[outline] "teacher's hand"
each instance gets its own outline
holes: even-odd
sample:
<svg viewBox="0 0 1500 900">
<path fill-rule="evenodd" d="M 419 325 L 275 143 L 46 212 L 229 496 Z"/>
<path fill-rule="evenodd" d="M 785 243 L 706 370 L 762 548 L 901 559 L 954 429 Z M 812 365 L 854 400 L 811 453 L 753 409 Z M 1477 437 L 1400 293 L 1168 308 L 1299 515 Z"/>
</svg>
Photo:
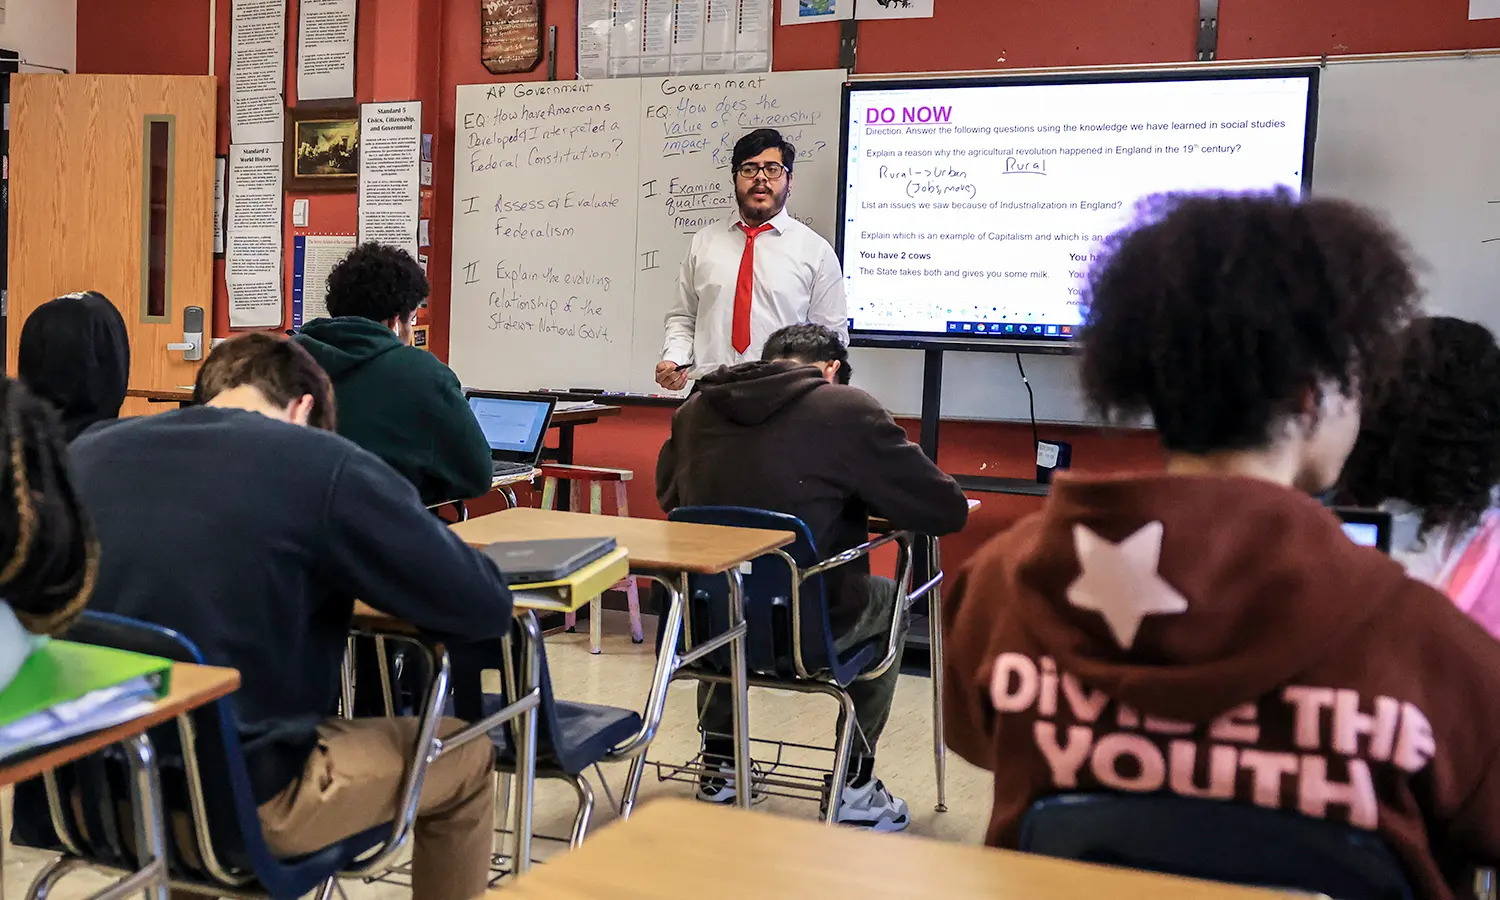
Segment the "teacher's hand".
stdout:
<svg viewBox="0 0 1500 900">
<path fill-rule="evenodd" d="M 668 360 L 663 360 L 656 365 L 655 378 L 658 385 L 668 390 L 680 390 L 686 386 L 688 380 L 686 367 L 679 371 L 678 364 Z"/>
</svg>

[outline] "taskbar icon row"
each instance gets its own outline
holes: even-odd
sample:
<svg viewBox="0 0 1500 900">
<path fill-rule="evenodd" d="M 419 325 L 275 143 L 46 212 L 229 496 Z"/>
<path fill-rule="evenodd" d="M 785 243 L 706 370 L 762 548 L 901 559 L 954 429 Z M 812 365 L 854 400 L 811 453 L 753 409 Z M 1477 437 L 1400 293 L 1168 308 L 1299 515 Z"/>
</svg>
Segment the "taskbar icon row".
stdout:
<svg viewBox="0 0 1500 900">
<path fill-rule="evenodd" d="M 1073 339 L 1077 330 L 1077 325 L 1067 325 L 1024 323 L 963 322 L 947 321 L 946 326 L 947 333 L 1021 336 L 1030 337 L 1050 337 L 1062 339 Z"/>
</svg>

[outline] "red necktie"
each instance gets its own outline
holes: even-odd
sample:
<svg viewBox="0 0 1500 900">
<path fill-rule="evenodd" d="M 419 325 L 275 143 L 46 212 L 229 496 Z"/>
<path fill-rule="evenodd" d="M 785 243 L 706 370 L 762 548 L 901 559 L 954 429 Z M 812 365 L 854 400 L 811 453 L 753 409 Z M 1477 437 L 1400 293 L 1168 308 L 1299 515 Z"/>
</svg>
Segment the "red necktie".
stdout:
<svg viewBox="0 0 1500 900">
<path fill-rule="evenodd" d="M 732 332 L 732 345 L 737 353 L 744 353 L 751 344 L 751 329 L 750 324 L 753 287 L 753 266 L 755 238 L 772 227 L 771 223 L 765 223 L 752 230 L 743 223 L 735 223 L 746 234 L 746 242 L 739 268 L 735 293 Z"/>
</svg>

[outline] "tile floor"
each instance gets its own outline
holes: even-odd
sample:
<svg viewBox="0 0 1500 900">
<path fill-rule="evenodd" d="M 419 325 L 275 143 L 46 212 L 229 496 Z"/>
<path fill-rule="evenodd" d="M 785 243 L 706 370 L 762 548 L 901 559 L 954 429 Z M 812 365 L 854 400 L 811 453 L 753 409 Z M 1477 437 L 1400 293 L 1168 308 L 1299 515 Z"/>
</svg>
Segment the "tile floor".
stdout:
<svg viewBox="0 0 1500 900">
<path fill-rule="evenodd" d="M 912 811 L 911 833 L 972 844 L 981 841 L 990 806 L 989 775 L 948 753 L 947 813 L 935 812 L 935 787 L 931 739 L 931 687 L 927 678 L 902 675 L 891 717 L 877 756 L 877 773 L 894 793 L 906 799 Z M 632 645 L 629 640 L 623 613 L 607 612 L 604 654 L 589 655 L 586 634 L 556 634 L 547 638 L 548 658 L 557 694 L 564 698 L 640 709 L 654 670 L 650 645 Z M 830 743 L 835 712 L 833 702 L 822 697 L 782 692 L 751 691 L 752 736 L 823 745 Z M 681 681 L 672 687 L 663 724 L 649 756 L 652 760 L 683 761 L 697 751 L 698 736 L 694 724 L 694 684 Z M 540 834 L 566 836 L 574 813 L 572 789 L 563 783 L 541 781 L 537 792 L 536 827 Z M 0 898 L 22 899 L 32 876 L 48 861 L 49 855 L 6 846 Z M 393 900 L 410 896 L 409 890 L 392 884 L 345 883 L 348 900 Z M 52 896 L 58 900 L 84 897 L 108 882 L 92 873 L 80 872 L 67 877 Z M 769 796 L 758 808 L 780 814 L 816 819 L 817 804 Z M 640 794 L 643 805 L 655 797 L 690 794 L 689 785 L 660 781 L 649 767 Z M 594 776 L 597 804 L 592 829 L 607 827 L 616 817 Z M 603 769 L 617 797 L 626 768 L 622 763 Z M 535 854 L 539 859 L 565 850 L 564 845 L 539 839 Z M 9 817 L 9 795 L 0 800 L 0 810 Z"/>
</svg>

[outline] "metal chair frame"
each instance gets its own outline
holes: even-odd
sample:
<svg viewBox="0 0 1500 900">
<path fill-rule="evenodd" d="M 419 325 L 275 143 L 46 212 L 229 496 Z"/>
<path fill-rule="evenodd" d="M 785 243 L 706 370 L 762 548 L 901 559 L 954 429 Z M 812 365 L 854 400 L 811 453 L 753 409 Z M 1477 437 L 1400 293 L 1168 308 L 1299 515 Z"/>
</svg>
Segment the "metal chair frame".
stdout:
<svg viewBox="0 0 1500 900">
<path fill-rule="evenodd" d="M 510 633 L 503 638 L 507 658 L 506 695 L 521 698 L 446 738 L 437 736 L 452 675 L 451 661 L 443 643 L 419 644 L 428 653 L 434 675 L 424 705 L 413 762 L 403 778 L 398 809 L 388 837 L 350 867 L 325 881 L 318 893 L 320 900 L 331 896 L 339 877 L 375 878 L 391 868 L 410 842 L 423 783 L 429 767 L 445 753 L 478 738 L 488 741 L 489 730 L 510 723 L 517 748 L 518 796 L 522 853 L 518 853 L 518 872 L 529 869 L 532 814 L 532 786 L 535 776 L 536 710 L 540 704 L 541 634 L 535 615 L 527 611 L 518 617 L 529 650 L 521 677 L 527 688 L 518 696 L 514 669 L 509 663 L 513 639 Z M 215 897 L 263 898 L 270 895 L 245 888 L 256 880 L 252 872 L 233 872 L 221 862 L 208 822 L 197 749 L 197 733 L 189 715 L 176 718 L 182 746 L 194 839 L 198 856 L 218 884 L 171 880 L 172 889 Z M 97 864 L 83 857 L 80 843 L 70 830 L 55 772 L 44 775 L 51 824 L 66 852 L 39 874 L 28 894 L 28 900 L 43 900 L 62 876 L 81 866 L 117 871 L 111 866 Z M 352 681 L 345 679 L 346 704 Z M 380 635 L 376 632 L 356 631 L 360 634 Z"/>
<path fill-rule="evenodd" d="M 809 671 L 802 645 L 801 588 L 806 581 L 869 556 L 873 551 L 893 542 L 898 546 L 897 591 L 885 652 L 879 663 L 856 676 L 856 680 L 872 680 L 885 674 L 899 659 L 898 633 L 902 617 L 908 615 L 912 603 L 942 582 L 941 572 L 914 592 L 909 589 L 913 570 L 912 537 L 909 532 L 893 531 L 802 569 L 785 550 L 775 549 L 761 558 L 775 557 L 788 567 L 791 585 L 792 660 L 796 677 L 792 679 L 747 675 L 748 686 L 828 695 L 839 704 L 831 777 L 827 790 L 809 787 L 810 777 L 777 777 L 774 771 L 786 765 L 778 759 L 767 772 L 753 779 L 751 783 L 810 792 L 815 790 L 825 798 L 825 823 L 834 825 L 841 793 L 836 787 L 845 784 L 857 725 L 847 686 L 838 684 L 828 670 Z M 722 635 L 683 657 L 669 679 L 687 678 L 717 684 L 732 684 L 733 677 L 685 667 L 720 646 Z M 662 780 L 694 780 L 708 772 L 696 758 L 681 766 L 656 763 Z M 646 762 L 644 754 L 633 762 L 625 796 L 633 803 Z M 685 644 L 691 647 L 691 621 L 683 631 Z M 671 628 L 663 638 L 662 659 L 671 655 L 664 644 L 671 633 Z M 732 587 L 740 584 L 739 572 L 729 573 Z M 786 742 L 756 741 L 786 747 Z M 798 799 L 812 799 L 798 794 L 783 794 Z M 937 761 L 941 776 L 942 760 Z M 818 751 L 829 748 L 807 747 Z M 686 578 L 681 592 L 686 593 Z"/>
</svg>

